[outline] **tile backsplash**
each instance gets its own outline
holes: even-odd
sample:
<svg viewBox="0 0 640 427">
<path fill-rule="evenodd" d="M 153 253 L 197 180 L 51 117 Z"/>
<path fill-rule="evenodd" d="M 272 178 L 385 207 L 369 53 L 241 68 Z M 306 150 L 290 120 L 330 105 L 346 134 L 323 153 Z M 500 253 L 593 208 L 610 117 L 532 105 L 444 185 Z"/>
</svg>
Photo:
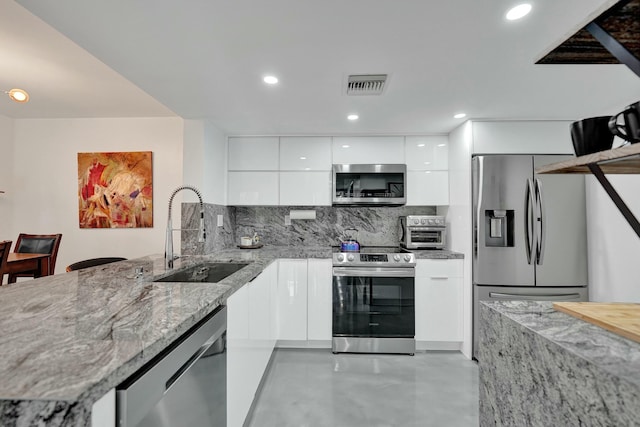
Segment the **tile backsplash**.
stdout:
<svg viewBox="0 0 640 427">
<path fill-rule="evenodd" d="M 207 230 L 207 239 L 205 243 L 197 243 L 195 232 L 182 232 L 182 253 L 187 254 L 211 253 L 223 248 L 232 247 L 239 243 L 241 236 L 252 236 L 255 231 L 265 245 L 286 246 L 338 246 L 346 228 L 356 228 L 358 232 L 357 240 L 364 246 L 394 246 L 398 244 L 399 236 L 398 216 L 414 214 L 436 215 L 436 206 L 368 207 L 344 207 L 322 206 L 313 207 L 269 206 L 246 206 L 230 207 L 218 205 L 205 204 L 205 226 Z M 199 221 L 198 203 L 182 203 L 183 228 L 197 228 Z M 285 218 L 293 210 L 315 210 L 317 219 L 305 220 L 292 219 L 289 225 L 285 225 Z M 224 227 L 216 227 L 217 217 L 220 213 L 224 218 Z"/>
</svg>

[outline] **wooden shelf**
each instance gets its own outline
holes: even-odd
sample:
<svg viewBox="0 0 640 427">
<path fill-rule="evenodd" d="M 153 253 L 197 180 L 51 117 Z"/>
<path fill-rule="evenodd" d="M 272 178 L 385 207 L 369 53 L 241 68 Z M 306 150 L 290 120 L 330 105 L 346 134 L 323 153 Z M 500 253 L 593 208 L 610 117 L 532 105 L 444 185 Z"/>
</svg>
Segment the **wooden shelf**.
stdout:
<svg viewBox="0 0 640 427">
<path fill-rule="evenodd" d="M 595 23 L 619 42 L 636 58 L 640 58 L 640 0 L 607 0 L 601 7 L 588 17 L 586 22 L 573 30 L 554 48 L 544 55 L 536 63 L 541 64 L 601 64 L 624 63 L 601 44 L 588 28 L 590 23 Z"/>
<path fill-rule="evenodd" d="M 593 172 L 588 165 L 597 164 L 604 174 L 640 174 L 640 143 L 637 143 L 596 153 L 582 156 L 569 160 L 552 164 L 546 165 L 536 169 L 536 172 L 540 174 L 589 174 Z"/>
</svg>

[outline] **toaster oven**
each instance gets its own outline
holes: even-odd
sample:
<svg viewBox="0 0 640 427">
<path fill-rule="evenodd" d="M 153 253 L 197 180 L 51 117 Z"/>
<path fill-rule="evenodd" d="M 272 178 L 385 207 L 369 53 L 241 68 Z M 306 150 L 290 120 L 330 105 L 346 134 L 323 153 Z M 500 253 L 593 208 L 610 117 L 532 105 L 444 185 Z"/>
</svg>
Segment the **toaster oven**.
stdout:
<svg viewBox="0 0 640 427">
<path fill-rule="evenodd" d="M 446 225 L 444 216 L 418 215 L 412 215 L 408 216 L 403 216 L 399 218 L 400 230 L 400 246 L 409 249 L 441 249 L 445 247 L 446 239 Z"/>
</svg>

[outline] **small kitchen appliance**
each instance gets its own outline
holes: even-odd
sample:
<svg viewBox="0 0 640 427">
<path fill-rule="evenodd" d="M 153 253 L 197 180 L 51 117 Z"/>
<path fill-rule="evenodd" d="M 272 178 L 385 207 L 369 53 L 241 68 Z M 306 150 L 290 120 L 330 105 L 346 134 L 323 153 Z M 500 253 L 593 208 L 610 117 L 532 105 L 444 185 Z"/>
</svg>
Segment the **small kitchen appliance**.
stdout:
<svg viewBox="0 0 640 427">
<path fill-rule="evenodd" d="M 441 249 L 445 247 L 446 241 L 446 225 L 444 216 L 418 215 L 412 215 L 408 216 L 402 216 L 399 218 L 400 232 L 400 246 L 409 249 Z"/>
<path fill-rule="evenodd" d="M 406 204 L 406 183 L 407 169 L 405 164 L 333 164 L 333 172 L 332 189 L 333 193 L 332 200 L 332 205 L 351 206 L 355 205 L 378 206 L 398 206 Z"/>
<path fill-rule="evenodd" d="M 415 354 L 415 255 L 398 247 L 361 247 L 359 252 L 345 252 L 335 247 L 333 255 L 333 275 L 332 352 L 337 353 L 380 353 Z"/>
</svg>

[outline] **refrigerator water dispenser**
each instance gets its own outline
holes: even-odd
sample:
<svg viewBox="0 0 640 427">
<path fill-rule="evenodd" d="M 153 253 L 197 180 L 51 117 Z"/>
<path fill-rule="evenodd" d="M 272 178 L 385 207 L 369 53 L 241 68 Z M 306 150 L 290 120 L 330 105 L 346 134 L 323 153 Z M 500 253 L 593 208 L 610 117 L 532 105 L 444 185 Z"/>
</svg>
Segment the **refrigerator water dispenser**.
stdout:
<svg viewBox="0 0 640 427">
<path fill-rule="evenodd" d="M 485 246 L 494 247 L 514 247 L 514 210 L 485 210 Z"/>
</svg>

